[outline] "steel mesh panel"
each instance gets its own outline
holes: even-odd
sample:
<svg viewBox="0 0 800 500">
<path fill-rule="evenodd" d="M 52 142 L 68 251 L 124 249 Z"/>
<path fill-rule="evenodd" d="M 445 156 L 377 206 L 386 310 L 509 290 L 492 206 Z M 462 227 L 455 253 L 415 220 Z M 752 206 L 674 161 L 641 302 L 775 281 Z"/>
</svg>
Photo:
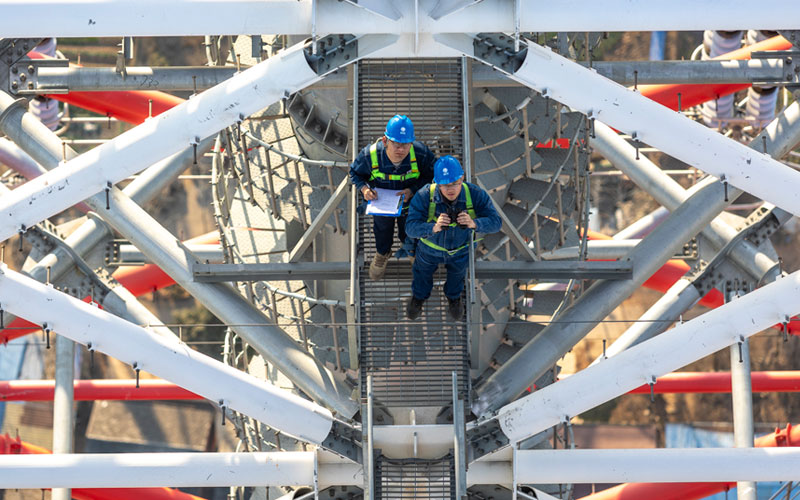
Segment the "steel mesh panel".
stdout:
<svg viewBox="0 0 800 500">
<path fill-rule="evenodd" d="M 379 455 L 376 460 L 375 481 L 375 492 L 376 499 L 385 499 L 389 500 L 402 499 L 455 499 L 455 477 L 454 460 L 451 453 L 440 459 L 435 460 L 417 459 L 390 459 Z"/>
<path fill-rule="evenodd" d="M 425 303 L 421 317 L 414 321 L 406 320 L 405 309 L 410 296 L 412 273 L 409 259 L 392 259 L 383 280 L 371 281 L 368 276 L 368 267 L 375 254 L 375 247 L 371 216 L 360 215 L 359 220 L 359 250 L 363 252 L 365 265 L 360 271 L 360 358 L 362 388 L 366 388 L 366 376 L 372 374 L 374 401 L 387 407 L 444 406 L 452 403 L 452 371 L 458 374 L 460 397 L 469 399 L 468 339 L 465 320 L 453 322 L 446 317 L 447 301 L 440 289 L 445 277 L 443 268 L 436 272 L 433 294 Z M 361 62 L 358 66 L 357 110 L 358 150 L 382 136 L 388 119 L 397 114 L 406 114 L 413 120 L 416 138 L 429 146 L 437 155 L 450 154 L 460 158 L 463 147 L 463 115 L 461 62 L 457 59 L 418 59 L 414 60 L 378 60 Z"/>
<path fill-rule="evenodd" d="M 460 59 L 388 59 L 384 60 L 367 60 L 359 63 L 358 68 L 358 150 L 382 137 L 387 121 L 396 114 L 406 114 L 413 122 L 417 139 L 422 141 L 438 155 L 450 154 L 462 161 L 463 139 L 463 110 Z"/>
<path fill-rule="evenodd" d="M 360 270 L 361 308 L 360 349 L 362 387 L 366 387 L 366 376 L 373 375 L 373 393 L 376 403 L 389 407 L 430 406 L 444 406 L 452 402 L 452 372 L 457 371 L 460 397 L 467 398 L 469 393 L 468 343 L 465 321 L 451 322 L 446 313 L 447 300 L 440 289 L 446 274 L 442 265 L 434 277 L 434 288 L 430 298 L 425 302 L 422 315 L 415 321 L 406 320 L 405 308 L 410 295 L 412 275 L 410 261 L 406 259 L 391 259 L 383 280 L 373 281 L 368 278 L 368 266 L 375 254 L 371 216 L 360 216 L 359 232 L 366 258 L 364 268 Z"/>
</svg>

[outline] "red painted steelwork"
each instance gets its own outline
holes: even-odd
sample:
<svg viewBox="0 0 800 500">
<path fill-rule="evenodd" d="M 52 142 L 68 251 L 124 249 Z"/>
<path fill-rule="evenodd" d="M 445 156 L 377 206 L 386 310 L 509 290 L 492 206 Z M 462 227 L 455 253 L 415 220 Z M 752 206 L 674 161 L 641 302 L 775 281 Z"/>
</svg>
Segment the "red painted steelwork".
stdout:
<svg viewBox="0 0 800 500">
<path fill-rule="evenodd" d="M 75 488 L 71 491 L 73 499 L 82 500 L 204 500 L 203 498 L 188 494 L 175 489 L 167 488 Z M 52 452 L 44 448 L 21 441 L 19 437 L 12 438 L 7 435 L 0 435 L 0 454 L 48 454 Z"/>
<path fill-rule="evenodd" d="M 748 88 L 752 84 L 743 83 L 739 84 L 705 84 L 701 85 L 681 84 L 647 85 L 642 85 L 638 87 L 641 94 L 673 110 L 678 110 L 678 96 L 680 92 L 682 109 L 686 109 L 720 97 L 734 93 Z M 743 60 L 750 59 L 752 51 L 789 50 L 793 45 L 781 36 L 777 36 L 758 43 L 724 54 L 713 60 Z"/>
<path fill-rule="evenodd" d="M 729 372 L 715 372 L 711 373 L 697 372 L 676 372 L 658 378 L 653 388 L 654 393 L 731 393 L 731 378 Z M 800 371 L 766 371 L 751 373 L 752 392 L 800 392 Z M 650 385 L 644 385 L 627 393 L 630 394 L 650 394 Z"/>
<path fill-rule="evenodd" d="M 154 264 L 146 264 L 142 266 L 121 266 L 112 276 L 129 290 L 133 295 L 138 297 L 144 294 L 148 293 L 173 285 L 175 282 L 171 277 Z M 219 234 L 216 230 L 188 240 L 184 243 L 191 244 L 211 244 L 219 242 Z"/>
<path fill-rule="evenodd" d="M 159 91 L 99 91 L 95 92 L 70 92 L 66 94 L 60 94 L 46 95 L 48 97 L 110 117 L 134 124 L 139 124 L 149 117 L 150 109 L 150 101 L 152 101 L 152 116 L 158 115 L 184 102 L 184 99 Z M 33 59 L 43 59 L 48 57 L 33 51 L 27 55 Z"/>
<path fill-rule="evenodd" d="M 135 379 L 112 379 L 110 380 L 74 380 L 74 397 L 75 401 L 112 400 L 193 400 L 204 398 L 170 382 L 158 379 L 141 379 L 137 389 Z M 11 381 L 0 381 L 0 401 L 52 401 L 54 394 L 54 380 L 13 380 Z"/>
<path fill-rule="evenodd" d="M 583 497 L 580 500 L 698 500 L 731 488 L 736 487 L 736 483 L 626 483 Z M 800 427 L 793 427 L 789 423 L 785 429 L 776 429 L 774 433 L 755 440 L 755 447 L 800 446 Z"/>
</svg>

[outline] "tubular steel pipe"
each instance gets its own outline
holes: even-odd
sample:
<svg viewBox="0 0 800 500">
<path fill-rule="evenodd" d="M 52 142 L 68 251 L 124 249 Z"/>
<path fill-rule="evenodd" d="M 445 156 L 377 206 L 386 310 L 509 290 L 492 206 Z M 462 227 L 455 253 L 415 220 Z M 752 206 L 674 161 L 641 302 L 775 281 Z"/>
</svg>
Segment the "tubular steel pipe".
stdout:
<svg viewBox="0 0 800 500">
<path fill-rule="evenodd" d="M 497 409 L 520 394 L 550 368 L 594 327 L 594 321 L 598 321 L 610 314 L 616 306 L 637 289 L 671 257 L 683 243 L 692 237 L 725 207 L 725 203 L 721 197 L 722 185 L 712 177 L 697 185 L 694 194 L 630 252 L 629 257 L 635 264 L 631 281 L 597 281 L 569 307 L 558 316 L 557 321 L 547 326 L 477 389 L 473 404 L 473 411 L 478 415 Z M 696 216 L 700 206 L 706 208 L 706 217 Z"/>
<path fill-rule="evenodd" d="M 328 369 L 301 347 L 285 332 L 274 324 L 257 308 L 227 284 L 195 283 L 190 266 L 198 260 L 149 214 L 119 189 L 113 187 L 107 190 L 107 197 L 100 193 L 87 199 L 87 203 L 107 222 L 142 251 L 157 265 L 185 288 L 215 315 L 226 323 L 260 353 L 307 394 L 348 419 L 357 411 L 358 405 L 350 398 L 349 391 Z M 55 144 L 54 135 L 39 122 L 32 119 L 28 113 L 19 113 L 18 107 L 6 102 L 6 112 L 0 115 L 0 127 L 7 128 L 17 135 L 15 141 L 31 148 L 29 152 L 45 167 L 57 162 L 59 148 Z M 243 82 L 232 82 L 241 85 L 249 82 L 250 89 L 241 93 L 240 98 L 254 92 L 260 95 L 258 80 L 265 77 L 264 72 L 269 70 L 270 66 L 256 67 L 257 71 Z M 38 181 L 48 185 L 47 176 L 59 170 L 64 173 L 70 162 L 79 162 L 86 155 L 81 155 L 61 167 L 31 181 L 25 186 Z M 303 55 L 295 50 L 293 56 L 286 56 L 290 61 L 288 69 L 299 65 L 297 58 L 301 57 L 307 73 L 312 73 Z M 191 116 L 196 107 L 202 104 L 199 97 L 192 100 L 189 112 L 184 108 L 182 113 Z M 173 123 L 167 128 L 174 128 L 184 115 L 172 115 Z M 63 180 L 67 184 L 86 181 L 69 176 Z M 217 95 L 216 100 L 236 99 L 236 93 L 224 97 Z M 112 157 L 125 150 L 124 146 L 109 153 Z M 27 133 L 10 126 L 20 122 Z M 268 88 L 260 91 L 270 95 L 277 83 L 273 82 L 272 90 Z M 8 96 L 0 92 L 0 101 L 8 101 Z M 140 147 L 145 147 L 147 142 L 143 138 Z M 133 130 L 147 128 L 146 123 Z M 215 105 L 213 99 L 208 105 L 213 109 Z M 108 144 L 122 139 L 124 134 Z M 295 75 L 296 79 L 301 80 L 303 75 Z M 19 191 L 14 189 L 7 197 Z M 49 191 L 58 192 L 57 186 Z M 279 57 L 276 66 L 281 67 Z M 223 115 L 232 112 L 227 109 Z"/>
<path fill-rule="evenodd" d="M 47 327 L 75 341 L 116 358 L 140 370 L 161 376 L 201 395 L 223 407 L 238 411 L 287 433 L 309 442 L 319 444 L 327 437 L 333 423 L 330 411 L 316 404 L 195 351 L 176 339 L 163 337 L 112 315 L 9 269 L 0 263 L 0 294 L 3 306 L 13 313 Z"/>
<path fill-rule="evenodd" d="M 674 483 L 667 485 L 663 483 L 628 483 L 619 485 L 600 492 L 583 497 L 578 500 L 638 500 L 647 499 L 670 500 L 699 500 L 720 492 L 728 490 L 736 486 L 734 482 L 720 483 Z M 784 429 L 776 429 L 774 433 L 762 437 L 755 440 L 755 447 L 800 446 L 800 426 L 794 427 L 790 424 Z"/>
<path fill-rule="evenodd" d="M 317 466 L 314 452 L 286 452 L 216 453 L 175 452 L 165 453 L 131 453 L 123 454 L 101 453 L 25 455 L 0 455 L 0 467 L 5 472 L 0 483 L 5 489 L 26 488 L 63 488 L 67 487 L 88 488 L 155 487 L 166 485 L 180 487 L 275 486 L 307 486 L 313 484 Z"/>
<path fill-rule="evenodd" d="M 652 339 L 582 371 L 558 383 L 545 387 L 503 407 L 494 418 L 511 443 L 516 443 L 550 427 L 637 387 L 643 383 L 651 383 L 654 378 L 678 369 L 694 361 L 759 332 L 787 314 L 792 315 L 800 312 L 800 305 L 795 299 L 800 291 L 800 271 L 775 281 L 741 297 L 737 300 L 680 325 Z"/>
<path fill-rule="evenodd" d="M 574 0 L 567 2 L 528 1 L 519 3 L 519 14 L 515 16 L 515 3 L 502 0 L 484 0 L 433 20 L 429 12 L 438 2 L 393 2 L 392 6 L 400 16 L 395 20 L 347 2 L 323 1 L 312 3 L 293 0 L 236 0 L 160 2 L 153 0 L 82 1 L 42 0 L 32 3 L 22 0 L 6 0 L 4 16 L 0 21 L 0 31 L 7 37 L 49 37 L 188 36 L 214 34 L 246 35 L 254 33 L 281 33 L 289 35 L 304 35 L 336 33 L 386 33 L 411 36 L 433 33 L 540 32 L 664 31 L 758 29 L 794 29 L 800 13 L 795 0 L 771 0 L 769 8 L 753 9 L 751 3 L 744 0 L 729 0 L 711 16 L 686 15 L 698 6 L 694 0 L 674 0 L 665 4 L 644 0 L 607 0 L 600 11 L 592 0 Z M 44 10 L 49 18 L 36 23 L 29 22 Z M 414 15 L 419 6 L 419 16 Z"/>
<path fill-rule="evenodd" d="M 111 489 L 76 488 L 72 490 L 72 498 L 79 500 L 206 500 L 199 497 L 170 488 L 115 488 Z M 6 454 L 21 455 L 34 454 L 38 455 L 51 453 L 49 450 L 23 441 L 18 437 L 16 439 L 0 434 L 0 455 Z"/>
<path fill-rule="evenodd" d="M 112 118 L 134 124 L 142 124 L 149 116 L 156 116 L 184 102 L 181 98 L 155 90 L 145 90 L 140 89 L 122 92 L 97 91 L 91 92 L 71 92 L 67 94 L 47 94 L 48 97 Z M 27 55 L 33 59 L 47 59 L 48 57 L 33 51 Z"/>
<path fill-rule="evenodd" d="M 74 401 L 119 400 L 131 401 L 136 400 L 195 400 L 204 398 L 171 382 L 157 379 L 141 379 L 137 388 L 135 379 L 115 380 L 74 380 Z M 12 380 L 10 381 L 0 381 L 0 400 L 7 401 L 52 401 L 54 396 L 54 380 Z"/>
<path fill-rule="evenodd" d="M 33 225 L 86 198 L 104 190 L 109 183 L 114 184 L 149 165 L 186 148 L 278 100 L 288 92 L 299 90 L 322 78 L 309 66 L 301 43 L 241 73 L 221 84 L 172 109 L 155 119 L 149 120 L 102 145 L 19 187 L 0 199 L 5 222 L 0 224 L 0 241 L 18 233 L 21 227 Z M 5 115 L 13 112 L 8 94 L 2 94 L 4 112 L 0 116 L 0 122 L 5 121 Z M 42 164 L 26 147 L 15 140 L 18 144 Z"/>
<path fill-rule="evenodd" d="M 731 393 L 731 374 L 727 372 L 675 372 L 658 378 L 653 388 L 654 393 L 662 394 L 675 393 Z M 752 392 L 800 392 L 800 371 L 764 371 L 751 373 Z M 650 394 L 650 386 L 645 384 L 629 392 L 628 394 Z"/>
<path fill-rule="evenodd" d="M 680 106 L 685 109 L 743 90 L 751 86 L 750 84 L 721 84 L 699 85 L 669 84 L 665 85 L 641 85 L 638 90 L 645 96 L 673 110 L 678 110 L 680 99 Z M 713 60 L 721 60 L 750 59 L 752 53 L 758 51 L 788 50 L 792 48 L 792 44 L 781 36 L 777 36 L 767 40 L 727 53 Z"/>
</svg>

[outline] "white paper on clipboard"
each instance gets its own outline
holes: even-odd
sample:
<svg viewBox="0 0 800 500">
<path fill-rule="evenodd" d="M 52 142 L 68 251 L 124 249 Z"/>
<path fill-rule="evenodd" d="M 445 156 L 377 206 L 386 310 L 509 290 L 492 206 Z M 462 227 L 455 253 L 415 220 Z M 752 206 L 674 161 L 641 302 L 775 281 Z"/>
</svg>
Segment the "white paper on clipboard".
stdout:
<svg viewBox="0 0 800 500">
<path fill-rule="evenodd" d="M 385 216 L 399 216 L 402 211 L 404 196 L 402 190 L 394 190 L 379 188 L 371 188 L 378 195 L 377 199 L 369 201 L 366 208 L 366 214 Z"/>
</svg>

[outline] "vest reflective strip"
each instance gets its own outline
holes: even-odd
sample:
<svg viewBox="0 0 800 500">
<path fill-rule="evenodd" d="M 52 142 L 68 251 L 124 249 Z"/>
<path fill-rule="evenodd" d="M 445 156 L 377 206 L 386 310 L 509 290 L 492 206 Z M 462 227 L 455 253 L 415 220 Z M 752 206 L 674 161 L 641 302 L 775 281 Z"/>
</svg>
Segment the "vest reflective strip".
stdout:
<svg viewBox="0 0 800 500">
<path fill-rule="evenodd" d="M 418 166 L 413 145 L 411 147 L 409 151 L 411 170 L 404 174 L 385 174 L 379 170 L 379 164 L 377 152 L 377 142 L 370 147 L 370 155 L 372 168 L 371 175 L 369 180 L 380 179 L 387 179 L 391 181 L 403 181 L 418 178 L 419 174 Z"/>
<path fill-rule="evenodd" d="M 436 222 L 434 196 L 436 188 L 436 184 L 431 182 L 430 189 L 430 197 L 428 215 L 428 222 Z M 462 183 L 465 192 L 466 204 L 466 208 L 468 213 L 472 219 L 476 219 L 476 214 L 474 210 L 469 189 L 467 183 Z M 456 223 L 450 223 L 450 228 L 458 224 Z"/>
<path fill-rule="evenodd" d="M 443 251 L 449 255 L 453 255 L 463 249 L 468 247 L 469 243 L 452 250 L 449 250 L 438 245 L 424 238 L 420 238 L 420 241 L 426 245 L 436 250 Z M 428 216 L 428 222 L 435 222 L 435 204 L 433 200 L 435 192 L 436 184 L 432 183 L 430 187 L 430 198 Z M 477 217 L 473 207 L 469 188 L 465 182 L 463 186 L 465 193 L 467 211 L 471 218 L 475 219 Z M 457 223 L 451 223 L 448 227 L 454 227 L 458 225 Z M 479 240 L 474 240 L 474 242 L 481 241 Z"/>
</svg>

